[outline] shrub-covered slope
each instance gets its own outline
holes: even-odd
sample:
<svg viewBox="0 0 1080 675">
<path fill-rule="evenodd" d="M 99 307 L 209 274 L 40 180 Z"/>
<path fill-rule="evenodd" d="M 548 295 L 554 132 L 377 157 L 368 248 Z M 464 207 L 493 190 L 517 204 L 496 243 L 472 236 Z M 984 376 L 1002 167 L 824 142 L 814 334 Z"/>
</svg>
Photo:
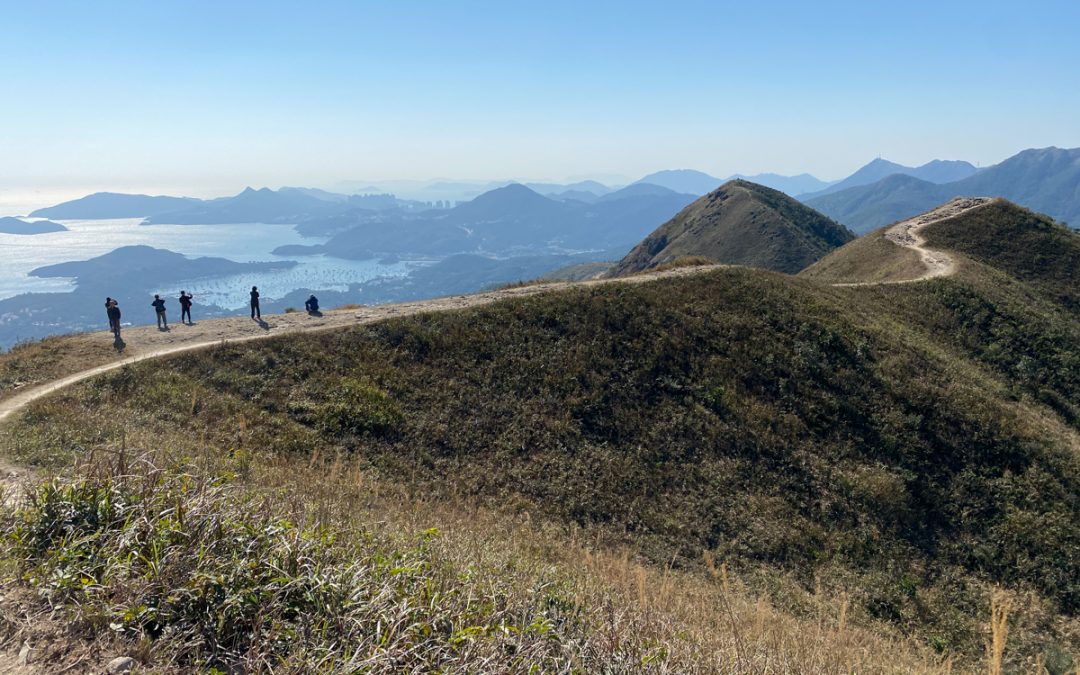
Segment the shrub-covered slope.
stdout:
<svg viewBox="0 0 1080 675">
<path fill-rule="evenodd" d="M 797 272 L 833 249 L 851 240 L 854 236 L 843 227 L 780 192 L 742 180 L 733 180 L 695 201 L 647 237 L 615 266 L 609 275 L 618 276 L 644 271 L 686 256 L 701 256 L 722 263 L 744 265 L 791 273 Z"/>
<path fill-rule="evenodd" d="M 1040 659 L 1065 673 L 1080 642 L 1080 318 L 1060 293 L 1076 285 L 1069 273 L 1072 240 L 1028 213 L 999 203 L 978 221 L 943 222 L 927 229 L 931 243 L 966 252 L 958 275 L 922 283 L 843 288 L 752 269 L 724 269 L 678 279 L 577 289 L 458 312 L 405 318 L 343 331 L 235 345 L 118 371 L 72 393 L 60 404 L 35 406 L 5 447 L 26 457 L 64 450 L 78 455 L 125 434 L 193 434 L 225 456 L 275 458 L 317 465 L 322 457 L 353 458 L 370 474 L 436 500 L 477 499 L 495 509 L 618 539 L 652 561 L 693 568 L 701 559 L 722 561 L 793 612 L 806 611 L 789 584 L 846 593 L 857 620 L 897 628 L 920 642 L 969 662 L 983 654 L 988 598 L 998 585 L 1015 597 L 1008 651 L 1014 667 Z M 1027 253 L 1004 253 L 980 238 L 982 232 L 1027 242 Z"/>
<path fill-rule="evenodd" d="M 110 377 L 91 401 L 146 411 L 169 425 L 196 423 L 200 412 L 187 400 L 211 395 L 228 406 L 261 410 L 265 443 L 275 452 L 306 453 L 314 446 L 340 447 L 365 460 L 373 470 L 436 494 L 468 493 L 501 508 L 522 508 L 583 526 L 617 532 L 654 560 L 699 560 L 702 550 L 767 579 L 777 572 L 848 589 L 866 615 L 897 625 L 943 648 L 975 653 L 981 646 L 980 623 L 989 583 L 1032 593 L 1025 648 L 1060 642 L 1052 617 L 1074 617 L 1080 606 L 1080 486 L 1074 401 L 1080 393 L 1075 317 L 990 268 L 976 267 L 968 278 L 871 289 L 833 289 L 753 270 L 725 270 L 679 280 L 553 294 L 466 312 L 410 318 L 337 333 L 289 338 L 259 345 L 227 346 L 169 363 L 170 377 L 189 384 L 192 392 L 146 389 L 143 366 Z M 218 429 L 227 448 L 232 431 Z"/>
</svg>

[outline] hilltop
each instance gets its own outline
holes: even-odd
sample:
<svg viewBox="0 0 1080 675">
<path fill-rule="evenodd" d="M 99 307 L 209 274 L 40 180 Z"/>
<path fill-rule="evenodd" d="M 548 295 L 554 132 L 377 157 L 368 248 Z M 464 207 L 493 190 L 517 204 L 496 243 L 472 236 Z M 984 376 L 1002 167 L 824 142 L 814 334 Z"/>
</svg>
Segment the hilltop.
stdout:
<svg viewBox="0 0 1080 675">
<path fill-rule="evenodd" d="M 720 263 L 744 265 L 791 273 L 799 271 L 832 249 L 851 240 L 854 236 L 842 227 L 780 192 L 742 180 L 729 182 L 691 204 L 653 232 L 623 258 L 609 273 L 613 276 L 632 274 L 664 264 L 685 256 L 700 256 Z"/>
</svg>

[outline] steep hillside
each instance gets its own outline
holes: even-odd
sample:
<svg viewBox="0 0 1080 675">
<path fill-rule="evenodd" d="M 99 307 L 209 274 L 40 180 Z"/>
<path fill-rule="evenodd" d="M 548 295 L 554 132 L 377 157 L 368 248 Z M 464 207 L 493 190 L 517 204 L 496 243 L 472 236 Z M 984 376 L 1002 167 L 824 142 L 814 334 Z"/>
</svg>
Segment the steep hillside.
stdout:
<svg viewBox="0 0 1080 675">
<path fill-rule="evenodd" d="M 964 179 L 938 185 L 902 179 L 892 176 L 875 183 L 827 194 L 803 195 L 805 203 L 860 233 L 890 222 L 912 216 L 936 204 L 958 196 L 978 196 L 1003 197 L 1023 206 L 1049 215 L 1058 221 L 1073 224 L 1080 223 L 1080 149 L 1045 148 L 1026 150 Z"/>
<path fill-rule="evenodd" d="M 692 565 L 705 551 L 784 604 L 786 579 L 848 593 L 857 622 L 894 627 L 954 655 L 978 658 L 993 583 L 1026 598 L 1015 610 L 1010 638 L 1015 657 L 1075 652 L 1080 594 L 1075 562 L 1080 543 L 1080 465 L 1076 463 L 1080 366 L 1078 319 L 1024 283 L 974 261 L 966 276 L 908 285 L 838 289 L 749 269 L 730 269 L 668 281 L 540 296 L 461 313 L 421 316 L 336 333 L 289 337 L 256 346 L 225 346 L 170 362 L 135 366 L 34 410 L 4 450 L 25 457 L 80 452 L 101 437 L 160 433 L 178 426 L 198 429 L 203 442 L 225 454 L 252 447 L 262 458 L 354 455 L 370 474 L 405 482 L 439 500 L 469 494 L 500 510 L 518 510 L 621 540 L 653 561 Z"/>
<path fill-rule="evenodd" d="M 612 269 L 612 276 L 631 274 L 655 267 L 684 256 L 702 256 L 722 263 L 744 265 L 792 273 L 799 271 L 829 251 L 854 237 L 847 230 L 780 192 L 744 181 L 739 180 L 729 182 L 693 203 L 654 231 Z"/>
</svg>

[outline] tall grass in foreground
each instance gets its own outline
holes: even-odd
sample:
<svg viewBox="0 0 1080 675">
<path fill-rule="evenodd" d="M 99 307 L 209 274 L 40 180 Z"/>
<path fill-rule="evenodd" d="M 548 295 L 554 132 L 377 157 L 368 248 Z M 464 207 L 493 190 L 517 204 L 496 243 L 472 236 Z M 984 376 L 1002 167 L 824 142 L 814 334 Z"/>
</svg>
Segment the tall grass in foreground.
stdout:
<svg viewBox="0 0 1080 675">
<path fill-rule="evenodd" d="M 638 564 L 626 553 L 598 550 L 577 536 L 520 520 L 512 521 L 464 504 L 424 502 L 379 489 L 379 484 L 339 457 L 308 469 L 287 461 L 260 467 L 262 475 L 245 480 L 221 466 L 210 473 L 191 464 L 171 464 L 160 454 L 134 457 L 127 453 L 100 456 L 77 477 L 40 483 L 19 507 L 3 514 L 5 546 L 17 559 L 20 577 L 73 623 L 73 637 L 124 642 L 154 671 L 242 669 L 246 672 L 722 672 L 729 673 L 944 672 L 944 668 L 919 656 L 910 644 L 890 641 L 847 625 L 844 598 L 838 599 L 835 616 L 800 621 L 749 595 L 720 563 L 712 580 Z"/>
</svg>

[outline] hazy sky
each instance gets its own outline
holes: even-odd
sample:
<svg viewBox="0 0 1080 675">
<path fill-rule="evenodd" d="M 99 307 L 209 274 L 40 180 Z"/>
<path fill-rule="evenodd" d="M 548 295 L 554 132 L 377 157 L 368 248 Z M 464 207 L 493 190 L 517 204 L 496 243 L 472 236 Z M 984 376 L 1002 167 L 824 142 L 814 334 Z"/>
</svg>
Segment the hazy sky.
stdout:
<svg viewBox="0 0 1080 675">
<path fill-rule="evenodd" d="M 192 192 L 230 192 L 246 185 L 332 185 L 338 181 L 433 177 L 547 179 L 636 177 L 661 168 L 698 168 L 719 176 L 767 171 L 841 177 L 877 155 L 908 164 L 953 157 L 989 165 L 1026 147 L 1080 147 L 1080 2 L 921 2 L 782 2 L 408 1 L 362 2 L 108 1 L 0 0 L 0 188 L 61 185 L 130 186 Z"/>
</svg>

